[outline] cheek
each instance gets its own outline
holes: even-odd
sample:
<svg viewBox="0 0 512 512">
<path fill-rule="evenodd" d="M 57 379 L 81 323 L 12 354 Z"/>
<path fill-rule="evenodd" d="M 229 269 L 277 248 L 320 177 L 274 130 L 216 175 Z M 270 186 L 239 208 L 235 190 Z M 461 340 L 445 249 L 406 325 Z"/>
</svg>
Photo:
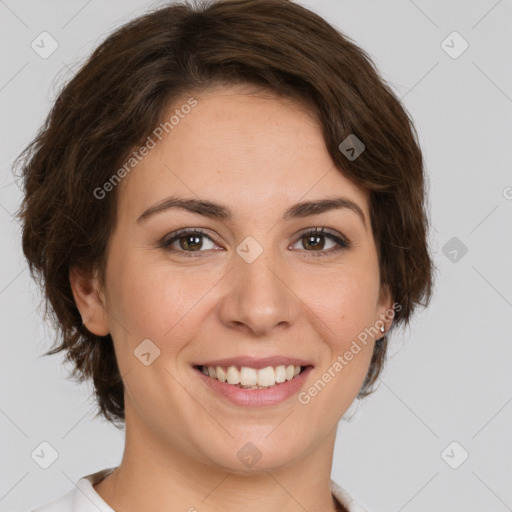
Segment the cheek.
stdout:
<svg viewBox="0 0 512 512">
<path fill-rule="evenodd" d="M 131 261 L 127 259 L 117 266 L 110 283 L 109 309 L 124 331 L 123 337 L 129 336 L 131 344 L 136 344 L 146 338 L 153 340 L 160 348 L 172 349 L 168 341 L 173 340 L 173 346 L 182 338 L 187 338 L 186 330 L 198 325 L 197 316 L 200 312 L 199 302 L 211 287 L 211 283 L 206 282 L 205 277 L 196 272 L 171 269 L 161 263 L 142 262 L 135 260 Z"/>
<path fill-rule="evenodd" d="M 321 334 L 327 351 L 324 364 L 320 370 L 318 378 L 326 384 L 327 391 L 318 402 L 318 406 L 328 415 L 336 403 L 334 410 L 345 411 L 354 399 L 362 385 L 370 364 L 374 345 L 370 329 L 376 321 L 376 307 L 379 289 L 375 276 L 370 272 L 363 274 L 339 275 L 317 288 L 314 295 L 310 295 L 307 303 L 317 318 L 317 329 Z"/>
<path fill-rule="evenodd" d="M 307 305 L 326 325 L 334 344 L 338 344 L 342 347 L 366 328 L 375 323 L 379 289 L 378 277 L 369 267 L 358 271 L 334 272 L 328 277 L 317 280 L 315 286 L 302 293 L 308 297 Z"/>
</svg>

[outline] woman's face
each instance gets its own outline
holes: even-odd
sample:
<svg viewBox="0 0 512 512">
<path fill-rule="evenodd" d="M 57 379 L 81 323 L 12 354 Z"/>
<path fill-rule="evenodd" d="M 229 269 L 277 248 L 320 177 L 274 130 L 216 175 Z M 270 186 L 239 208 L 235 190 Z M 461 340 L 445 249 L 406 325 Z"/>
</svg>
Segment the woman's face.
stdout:
<svg viewBox="0 0 512 512">
<path fill-rule="evenodd" d="M 124 382 L 127 431 L 149 447 L 148 438 L 161 453 L 179 451 L 190 460 L 242 472 L 250 466 L 241 454 L 262 454 L 254 469 L 284 467 L 306 456 L 335 432 L 338 421 L 357 395 L 368 370 L 375 339 L 382 335 L 366 336 L 366 344 L 357 339 L 367 329 L 379 324 L 393 302 L 379 295 L 379 264 L 370 223 L 367 194 L 337 171 L 324 144 L 320 128 L 304 110 L 281 99 L 244 92 L 240 87 L 229 87 L 194 95 L 197 103 L 118 185 L 118 221 L 109 244 L 105 289 L 99 292 L 105 311 L 90 309 L 83 315 L 92 317 L 90 329 L 98 334 L 111 333 Z M 236 402 L 210 386 L 196 364 L 240 357 L 270 358 L 295 359 L 311 366 L 291 395 L 273 402 L 282 383 L 264 392 L 262 404 Z M 171 198 L 217 204 L 201 212 L 173 206 L 142 217 L 143 212 Z M 297 204 L 344 198 L 342 205 L 325 210 L 299 209 Z M 172 239 L 173 234 L 182 229 L 202 231 Z M 257 390 L 242 391 L 227 382 L 232 393 L 262 393 Z M 307 232 L 325 227 L 323 235 Z M 351 361 L 344 355 L 352 349 Z"/>
</svg>

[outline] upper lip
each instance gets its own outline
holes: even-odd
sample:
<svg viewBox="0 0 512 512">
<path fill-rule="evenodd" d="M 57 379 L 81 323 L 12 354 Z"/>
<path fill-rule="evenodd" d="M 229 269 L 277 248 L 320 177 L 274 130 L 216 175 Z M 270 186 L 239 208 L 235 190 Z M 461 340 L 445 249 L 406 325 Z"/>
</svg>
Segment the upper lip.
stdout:
<svg viewBox="0 0 512 512">
<path fill-rule="evenodd" d="M 248 367 L 256 369 L 260 369 L 271 366 L 275 367 L 283 365 L 304 366 L 312 366 L 312 363 L 303 359 L 284 356 L 276 356 L 260 358 L 257 358 L 249 356 L 243 356 L 241 357 L 236 357 L 199 362 L 194 363 L 194 366 L 227 367 L 231 366 L 240 367 Z"/>
</svg>

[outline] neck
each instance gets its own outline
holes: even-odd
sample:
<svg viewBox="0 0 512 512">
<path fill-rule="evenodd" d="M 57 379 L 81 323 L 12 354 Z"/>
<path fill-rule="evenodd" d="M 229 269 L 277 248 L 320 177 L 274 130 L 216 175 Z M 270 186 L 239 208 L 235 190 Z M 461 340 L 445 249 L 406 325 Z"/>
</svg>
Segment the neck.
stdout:
<svg viewBox="0 0 512 512">
<path fill-rule="evenodd" d="M 336 428 L 301 458 L 278 468 L 259 466 L 263 469 L 235 472 L 194 456 L 188 446 L 163 441 L 144 423 L 134 417 L 126 409 L 126 444 L 121 464 L 112 474 L 94 486 L 95 490 L 112 509 L 121 512 L 176 510 L 210 512 L 259 512 L 263 510 L 270 512 L 328 512 L 345 511 L 337 503 L 331 493 L 330 480 Z"/>
</svg>

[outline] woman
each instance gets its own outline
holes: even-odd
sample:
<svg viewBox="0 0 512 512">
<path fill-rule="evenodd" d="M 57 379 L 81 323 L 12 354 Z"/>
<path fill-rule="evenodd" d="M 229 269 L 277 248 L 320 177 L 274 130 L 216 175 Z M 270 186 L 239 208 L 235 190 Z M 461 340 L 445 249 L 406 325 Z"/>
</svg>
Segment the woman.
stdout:
<svg viewBox="0 0 512 512">
<path fill-rule="evenodd" d="M 427 245 L 423 160 L 412 121 L 363 51 L 314 13 L 287 0 L 228 0 L 201 6 L 171 5 L 129 22 L 103 42 L 60 94 L 44 128 L 23 155 L 24 200 L 18 214 L 23 223 L 23 248 L 33 274 L 39 276 L 61 338 L 49 355 L 64 350 L 79 379 L 93 380 L 100 414 L 117 426 L 126 426 L 126 446 L 121 464 L 83 477 L 75 490 L 36 511 L 157 511 L 164 510 L 237 511 L 362 511 L 347 491 L 330 479 L 337 425 L 353 401 L 371 394 L 385 360 L 389 331 L 407 323 L 416 306 L 429 303 L 432 284 L 432 264 Z"/>
</svg>

